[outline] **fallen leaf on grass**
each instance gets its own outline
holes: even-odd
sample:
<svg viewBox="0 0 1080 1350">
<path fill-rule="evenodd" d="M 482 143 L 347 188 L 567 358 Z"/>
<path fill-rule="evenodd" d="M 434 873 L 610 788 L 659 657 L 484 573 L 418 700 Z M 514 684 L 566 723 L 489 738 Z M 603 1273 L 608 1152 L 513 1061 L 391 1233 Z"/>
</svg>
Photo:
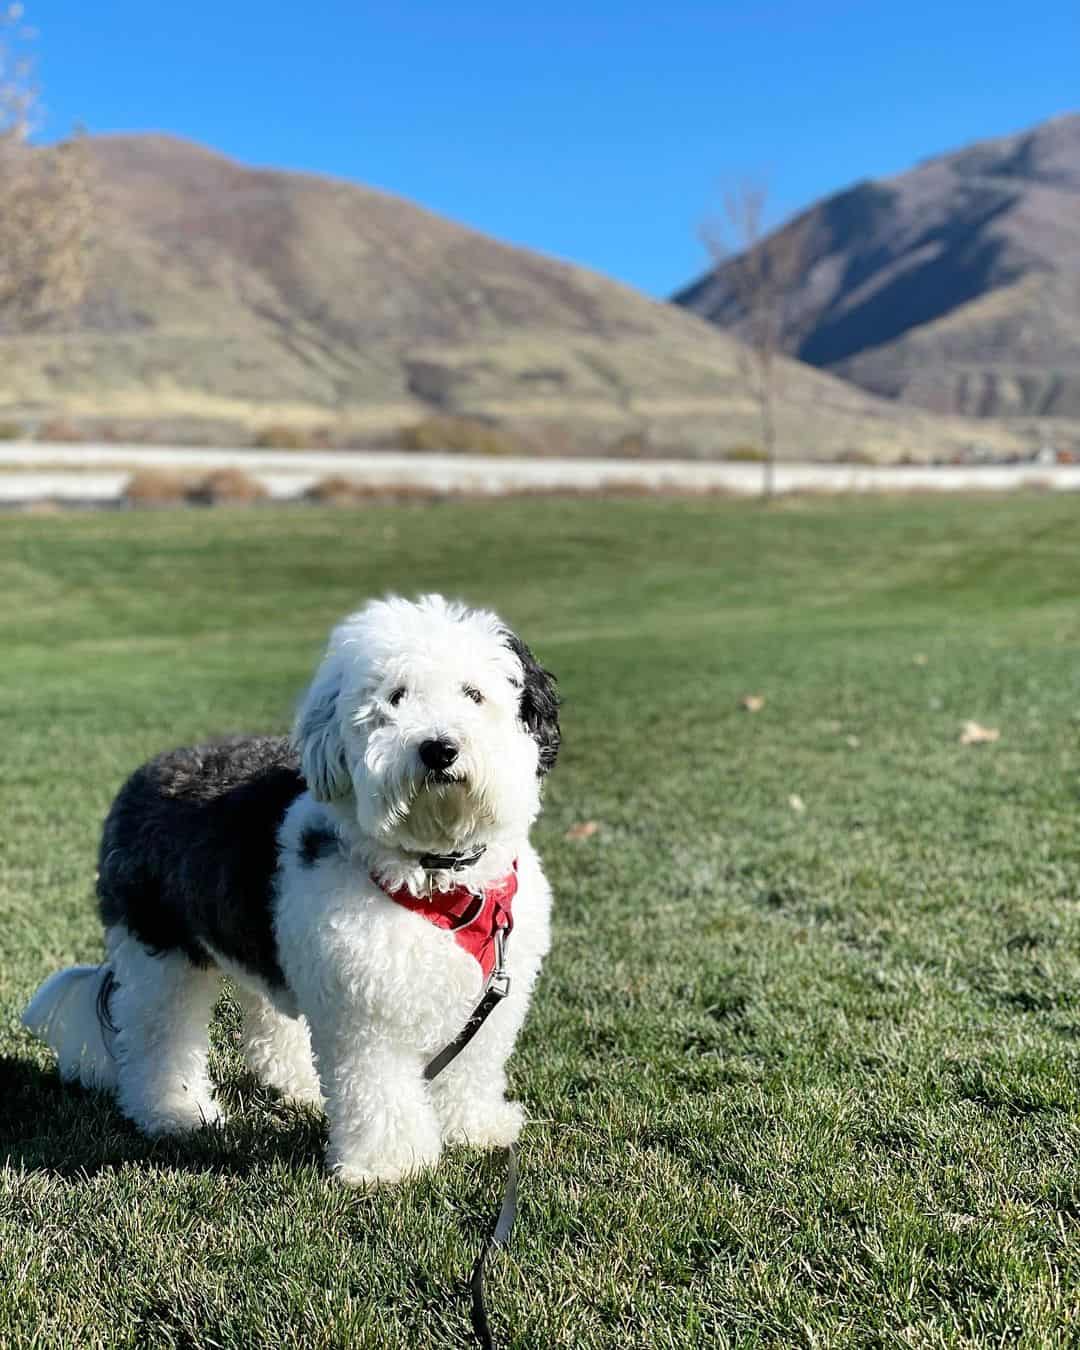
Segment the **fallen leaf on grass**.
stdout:
<svg viewBox="0 0 1080 1350">
<path fill-rule="evenodd" d="M 565 835 L 566 840 L 584 840 L 596 834 L 600 828 L 598 822 L 591 820 L 575 824 L 568 829 Z"/>
<path fill-rule="evenodd" d="M 973 720 L 968 720 L 964 724 L 960 739 L 961 745 L 969 745 L 998 742 L 1000 736 L 1000 729 L 985 727 Z"/>
<path fill-rule="evenodd" d="M 799 794 L 791 794 L 788 799 L 788 803 L 791 809 L 797 813 L 803 813 L 806 808 L 805 803 Z"/>
<path fill-rule="evenodd" d="M 750 713 L 756 713 L 762 710 L 766 701 L 764 696 L 756 694 L 749 694 L 744 696 L 740 701 L 743 708 Z"/>
</svg>

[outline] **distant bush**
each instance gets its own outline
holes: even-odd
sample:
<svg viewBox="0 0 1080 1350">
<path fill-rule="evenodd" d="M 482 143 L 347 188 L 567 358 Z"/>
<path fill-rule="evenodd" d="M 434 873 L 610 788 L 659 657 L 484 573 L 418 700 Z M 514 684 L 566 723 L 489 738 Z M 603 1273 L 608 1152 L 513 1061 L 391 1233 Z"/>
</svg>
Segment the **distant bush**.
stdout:
<svg viewBox="0 0 1080 1350">
<path fill-rule="evenodd" d="M 191 488 L 190 479 L 184 475 L 169 469 L 148 468 L 137 471 L 128 481 L 123 490 L 122 496 L 130 505 L 151 506 L 182 504 L 186 499 Z"/>
<path fill-rule="evenodd" d="M 138 430 L 133 436 L 131 429 L 116 423 L 107 422 L 96 426 L 93 430 L 92 439 L 103 443 L 114 444 L 123 444 L 133 441 L 149 441 L 151 437 L 138 434 Z"/>
<path fill-rule="evenodd" d="M 63 418 L 55 418 L 42 423 L 37 430 L 36 439 L 41 442 L 60 443 L 75 443 L 82 442 L 85 438 L 82 430 L 72 422 Z"/>
<path fill-rule="evenodd" d="M 253 437 L 253 445 L 259 448 L 288 450 L 303 450 L 311 448 L 316 438 L 311 429 L 283 424 L 272 424 L 258 430 Z"/>
<path fill-rule="evenodd" d="M 252 504 L 267 499 L 269 495 L 267 488 L 259 481 L 242 470 L 234 468 L 224 468 L 212 472 L 188 489 L 187 500 L 195 504 L 206 505 L 229 504 Z"/>
<path fill-rule="evenodd" d="M 309 486 L 303 494 L 305 500 L 324 505 L 355 505 L 369 495 L 360 484 L 341 475 L 332 475 L 321 479 Z"/>
<path fill-rule="evenodd" d="M 533 452 L 530 444 L 512 431 L 481 419 L 455 416 L 434 416 L 404 428 L 398 434 L 398 448 L 411 451 L 444 451 L 493 455 L 527 455 Z"/>
<path fill-rule="evenodd" d="M 655 451 L 646 434 L 639 432 L 629 432 L 624 434 L 607 447 L 607 454 L 622 458 L 646 458 L 654 455 Z"/>
<path fill-rule="evenodd" d="M 723 453 L 723 459 L 729 462 L 744 463 L 763 463 L 767 461 L 768 457 L 765 451 L 759 447 L 748 444 L 734 446 Z"/>
<path fill-rule="evenodd" d="M 0 422 L 0 441 L 8 441 L 21 439 L 23 435 L 23 428 L 19 424 L 12 422 Z"/>
<path fill-rule="evenodd" d="M 430 504 L 440 500 L 442 495 L 422 485 L 403 483 L 376 485 L 349 479 L 341 475 L 331 475 L 312 484 L 302 495 L 305 500 L 321 505 L 352 506 L 372 502 L 414 502 Z"/>
</svg>

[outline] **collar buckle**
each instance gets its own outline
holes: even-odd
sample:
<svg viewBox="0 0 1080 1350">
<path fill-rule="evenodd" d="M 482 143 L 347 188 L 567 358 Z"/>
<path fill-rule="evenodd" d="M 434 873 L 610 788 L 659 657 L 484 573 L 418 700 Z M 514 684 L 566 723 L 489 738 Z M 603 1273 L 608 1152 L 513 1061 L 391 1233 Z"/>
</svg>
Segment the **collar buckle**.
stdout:
<svg viewBox="0 0 1080 1350">
<path fill-rule="evenodd" d="M 444 854 L 430 853 L 420 853 L 418 860 L 420 868 L 428 874 L 439 871 L 460 872 L 471 866 L 479 860 L 486 851 L 486 845 L 480 845 L 468 852 L 462 851 Z"/>
</svg>

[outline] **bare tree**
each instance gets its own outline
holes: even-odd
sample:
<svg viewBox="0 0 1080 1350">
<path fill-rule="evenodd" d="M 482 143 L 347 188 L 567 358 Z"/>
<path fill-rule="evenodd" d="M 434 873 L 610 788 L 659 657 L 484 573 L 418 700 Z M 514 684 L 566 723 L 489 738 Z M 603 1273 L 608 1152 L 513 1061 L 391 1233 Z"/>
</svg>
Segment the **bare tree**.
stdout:
<svg viewBox="0 0 1080 1350">
<path fill-rule="evenodd" d="M 775 406 L 782 370 L 778 358 L 783 354 L 795 285 L 805 262 L 804 233 L 800 221 L 768 236 L 764 225 L 769 191 L 763 182 L 745 178 L 724 193 L 722 211 L 706 217 L 700 233 L 712 259 L 714 274 L 730 288 L 731 303 L 727 307 L 740 340 L 738 359 L 740 369 L 750 388 L 757 407 L 763 455 L 763 495 L 770 498 L 774 494 L 777 441 Z"/>
<path fill-rule="evenodd" d="M 25 25 L 21 3 L 0 10 L 0 319 L 7 328 L 30 329 L 70 311 L 84 295 L 92 204 L 86 148 L 81 133 L 49 149 L 32 147 L 29 139 L 40 102 L 28 48 L 35 34 Z"/>
</svg>

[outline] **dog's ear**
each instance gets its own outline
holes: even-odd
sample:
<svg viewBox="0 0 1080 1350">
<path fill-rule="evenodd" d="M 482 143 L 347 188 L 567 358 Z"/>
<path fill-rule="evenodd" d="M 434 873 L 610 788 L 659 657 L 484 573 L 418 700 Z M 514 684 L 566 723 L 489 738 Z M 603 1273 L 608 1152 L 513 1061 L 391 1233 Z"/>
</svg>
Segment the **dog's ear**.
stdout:
<svg viewBox="0 0 1080 1350">
<path fill-rule="evenodd" d="M 560 704 L 555 677 L 541 666 L 527 645 L 514 633 L 507 629 L 504 633 L 504 643 L 519 659 L 524 673 L 519 705 L 519 717 L 539 746 L 538 775 L 543 776 L 554 766 L 559 751 L 561 736 L 558 713 Z"/>
<path fill-rule="evenodd" d="M 319 801 L 330 801 L 347 796 L 353 789 L 340 730 L 337 708 L 342 672 L 340 655 L 332 651 L 324 660 L 300 705 L 293 731 L 293 743 L 300 756 L 302 772 L 313 796 Z"/>
</svg>

